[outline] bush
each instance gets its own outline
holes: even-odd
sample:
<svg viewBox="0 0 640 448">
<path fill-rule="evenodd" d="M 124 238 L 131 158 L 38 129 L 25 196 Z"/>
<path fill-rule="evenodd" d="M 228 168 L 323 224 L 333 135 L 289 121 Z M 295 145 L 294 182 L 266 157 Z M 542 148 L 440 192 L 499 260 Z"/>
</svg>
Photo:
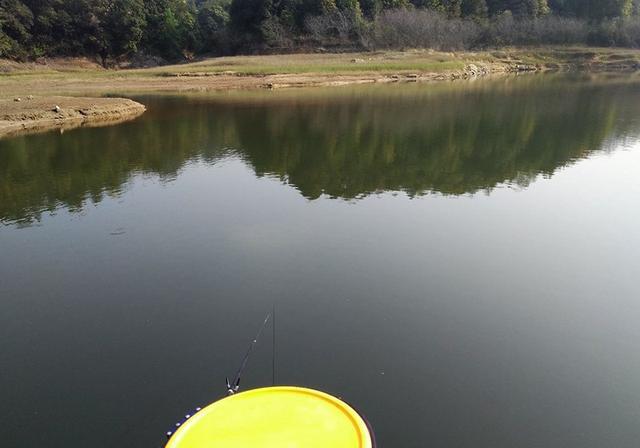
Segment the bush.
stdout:
<svg viewBox="0 0 640 448">
<path fill-rule="evenodd" d="M 429 10 L 418 10 L 397 9 L 385 11 L 379 15 L 373 26 L 373 40 L 376 47 L 383 48 L 430 48 L 440 50 L 461 50 L 471 48 L 477 45 L 482 34 L 482 27 L 477 23 L 471 20 L 461 19 L 450 19 L 440 13 Z"/>
<path fill-rule="evenodd" d="M 624 19 L 613 19 L 607 20 L 594 27 L 588 38 L 589 44 L 601 46 L 608 46 L 627 47 L 640 48 L 640 18 L 635 17 Z"/>
<path fill-rule="evenodd" d="M 525 19 L 515 19 L 510 13 L 506 12 L 497 17 L 490 25 L 486 40 L 487 44 L 498 46 L 505 45 L 533 45 L 556 44 L 580 44 L 586 42 L 589 31 L 589 26 L 585 21 L 572 18 L 567 18 L 555 16 L 546 16 L 541 18 Z"/>
<path fill-rule="evenodd" d="M 309 17 L 305 22 L 305 26 L 311 37 L 317 44 L 328 47 L 369 47 L 369 29 L 364 21 L 360 16 L 349 11 L 343 11 L 335 10 L 322 15 Z"/>
<path fill-rule="evenodd" d="M 586 42 L 589 31 L 589 25 L 583 20 L 553 16 L 547 16 L 533 21 L 532 20 L 531 41 L 526 43 L 535 44 L 541 43 L 548 44 L 580 44 Z"/>
<path fill-rule="evenodd" d="M 261 29 L 265 46 L 283 50 L 292 48 L 294 45 L 294 36 L 281 21 L 281 20 L 276 17 L 269 17 L 261 24 Z"/>
</svg>

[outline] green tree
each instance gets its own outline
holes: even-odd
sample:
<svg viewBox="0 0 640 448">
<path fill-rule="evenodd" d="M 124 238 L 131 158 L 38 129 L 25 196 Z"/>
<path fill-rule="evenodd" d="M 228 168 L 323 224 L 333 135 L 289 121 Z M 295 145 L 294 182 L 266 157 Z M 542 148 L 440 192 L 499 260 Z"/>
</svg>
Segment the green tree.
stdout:
<svg viewBox="0 0 640 448">
<path fill-rule="evenodd" d="M 146 30 L 143 41 L 144 47 L 153 53 L 169 58 L 174 59 L 184 56 L 185 51 L 192 51 L 196 44 L 196 12 L 194 3 L 183 0 L 144 0 Z"/>
<path fill-rule="evenodd" d="M 411 0 L 411 2 L 416 8 L 420 8 L 429 9 L 441 12 L 445 12 L 444 0 Z"/>
<path fill-rule="evenodd" d="M 0 57 L 25 57 L 27 46 L 31 37 L 30 31 L 33 24 L 33 13 L 24 3 L 19 0 L 0 0 Z"/>
<path fill-rule="evenodd" d="M 462 0 L 442 0 L 443 5 L 446 13 L 449 17 L 453 18 L 457 18 L 461 16 L 462 12 Z"/>
<path fill-rule="evenodd" d="M 362 17 L 362 11 L 359 4 L 358 0 L 336 0 L 336 4 L 337 8 L 341 11 L 349 14 L 357 18 Z"/>
<path fill-rule="evenodd" d="M 461 14 L 463 17 L 484 18 L 488 17 L 488 8 L 486 0 L 463 0 L 461 4 Z"/>
<path fill-rule="evenodd" d="M 512 12 L 515 17 L 522 18 L 534 18 L 546 14 L 549 10 L 549 8 L 546 0 L 509 0 L 506 4 L 507 8 Z"/>
<path fill-rule="evenodd" d="M 510 10 L 514 17 L 519 18 L 535 18 L 547 14 L 550 10 L 549 5 L 547 0 L 486 0 L 489 16 L 496 16 Z"/>
<path fill-rule="evenodd" d="M 392 9 L 405 8 L 409 6 L 410 4 L 408 0 L 381 0 L 382 9 Z"/>
<path fill-rule="evenodd" d="M 360 7 L 364 16 L 368 19 L 372 20 L 382 11 L 383 7 L 383 0 L 359 0 Z"/>
<path fill-rule="evenodd" d="M 316 16 L 334 12 L 338 9 L 337 8 L 335 0 L 303 0 L 302 7 L 304 10 L 306 16 Z M 372 2 L 381 1 L 379 0 L 367 0 Z"/>
<path fill-rule="evenodd" d="M 119 56 L 131 53 L 136 52 L 142 39 L 144 30 L 146 25 L 144 7 L 142 0 L 109 0 L 103 13 L 104 15 L 101 21 L 101 25 L 103 38 L 103 47 L 101 50 L 102 61 L 105 66 L 107 56 Z"/>
<path fill-rule="evenodd" d="M 273 4 L 273 0 L 233 0 L 230 6 L 230 22 L 237 39 L 239 39 L 240 43 L 245 45 L 251 42 L 256 42 L 260 43 L 264 41 L 262 29 L 263 23 L 272 16 Z"/>
<path fill-rule="evenodd" d="M 625 17 L 631 15 L 633 8 L 633 0 L 566 0 L 563 5 L 566 12 L 572 15 L 593 20 L 600 21 L 608 18 Z"/>
<path fill-rule="evenodd" d="M 206 52 L 225 52 L 228 46 L 227 37 L 227 32 L 230 21 L 230 16 L 228 10 L 230 3 L 228 0 L 208 0 L 199 5 L 197 18 L 200 35 L 200 40 L 198 50 Z"/>
<path fill-rule="evenodd" d="M 488 11 L 490 16 L 496 16 L 502 13 L 509 8 L 507 6 L 506 0 L 486 0 Z"/>
<path fill-rule="evenodd" d="M 549 3 L 550 10 L 555 14 L 562 15 L 564 16 L 569 15 L 569 11 L 567 7 L 567 0 L 549 0 L 548 5 Z"/>
<path fill-rule="evenodd" d="M 100 26 L 99 12 L 101 5 L 98 0 L 23 0 L 33 13 L 34 21 L 33 20 L 31 48 L 35 55 L 45 54 L 54 55 L 68 55 L 95 54 L 95 41 L 99 38 Z"/>
</svg>

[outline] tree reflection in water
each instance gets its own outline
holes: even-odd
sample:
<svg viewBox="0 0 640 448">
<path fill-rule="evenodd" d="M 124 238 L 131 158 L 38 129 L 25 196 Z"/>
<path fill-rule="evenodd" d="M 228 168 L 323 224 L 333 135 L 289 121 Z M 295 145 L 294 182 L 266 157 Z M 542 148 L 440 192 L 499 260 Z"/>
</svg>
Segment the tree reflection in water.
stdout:
<svg viewBox="0 0 640 448">
<path fill-rule="evenodd" d="M 276 176 L 310 199 L 324 196 L 352 200 L 383 191 L 403 191 L 411 197 L 431 193 L 457 195 L 491 190 L 501 183 L 514 183 L 524 187 L 539 175 L 552 175 L 557 169 L 597 151 L 614 148 L 620 140 L 635 137 L 640 131 L 640 83 L 617 80 L 569 80 L 561 76 L 534 76 L 518 79 L 504 79 L 462 84 L 384 86 L 226 95 L 153 98 L 143 98 L 151 110 L 139 120 L 113 127 L 84 129 L 59 135 L 52 133 L 0 141 L 0 221 L 28 225 L 40 219 L 42 213 L 62 207 L 72 211 L 81 210 L 88 200 L 98 204 L 105 195 L 120 195 L 133 175 L 144 173 L 173 179 L 189 161 L 200 160 L 212 164 L 228 156 L 240 157 L 260 176 Z"/>
</svg>

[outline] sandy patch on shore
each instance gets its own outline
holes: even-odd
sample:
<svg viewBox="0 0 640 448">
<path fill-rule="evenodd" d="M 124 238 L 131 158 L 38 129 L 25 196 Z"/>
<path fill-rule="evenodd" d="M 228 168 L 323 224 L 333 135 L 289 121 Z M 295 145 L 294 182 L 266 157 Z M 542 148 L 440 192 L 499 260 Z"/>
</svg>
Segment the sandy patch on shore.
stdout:
<svg viewBox="0 0 640 448">
<path fill-rule="evenodd" d="M 119 98 L 92 98 L 53 96 L 35 97 L 29 96 L 24 98 L 18 97 L 0 99 L 0 137 L 12 136 L 27 133 L 38 132 L 53 129 L 69 129 L 82 126 L 95 126 L 113 124 L 132 119 L 142 114 L 145 110 L 145 106 L 129 99 Z"/>
</svg>

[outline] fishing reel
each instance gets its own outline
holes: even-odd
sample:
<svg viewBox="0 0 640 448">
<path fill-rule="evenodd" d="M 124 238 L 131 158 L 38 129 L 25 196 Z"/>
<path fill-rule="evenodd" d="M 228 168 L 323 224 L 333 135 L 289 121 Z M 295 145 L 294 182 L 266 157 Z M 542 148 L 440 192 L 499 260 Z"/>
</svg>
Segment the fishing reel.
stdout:
<svg viewBox="0 0 640 448">
<path fill-rule="evenodd" d="M 232 385 L 229 380 L 227 376 L 225 379 L 226 383 L 227 393 L 229 396 L 234 394 L 238 392 L 240 384 L 240 377 L 236 378 L 235 384 Z"/>
</svg>

